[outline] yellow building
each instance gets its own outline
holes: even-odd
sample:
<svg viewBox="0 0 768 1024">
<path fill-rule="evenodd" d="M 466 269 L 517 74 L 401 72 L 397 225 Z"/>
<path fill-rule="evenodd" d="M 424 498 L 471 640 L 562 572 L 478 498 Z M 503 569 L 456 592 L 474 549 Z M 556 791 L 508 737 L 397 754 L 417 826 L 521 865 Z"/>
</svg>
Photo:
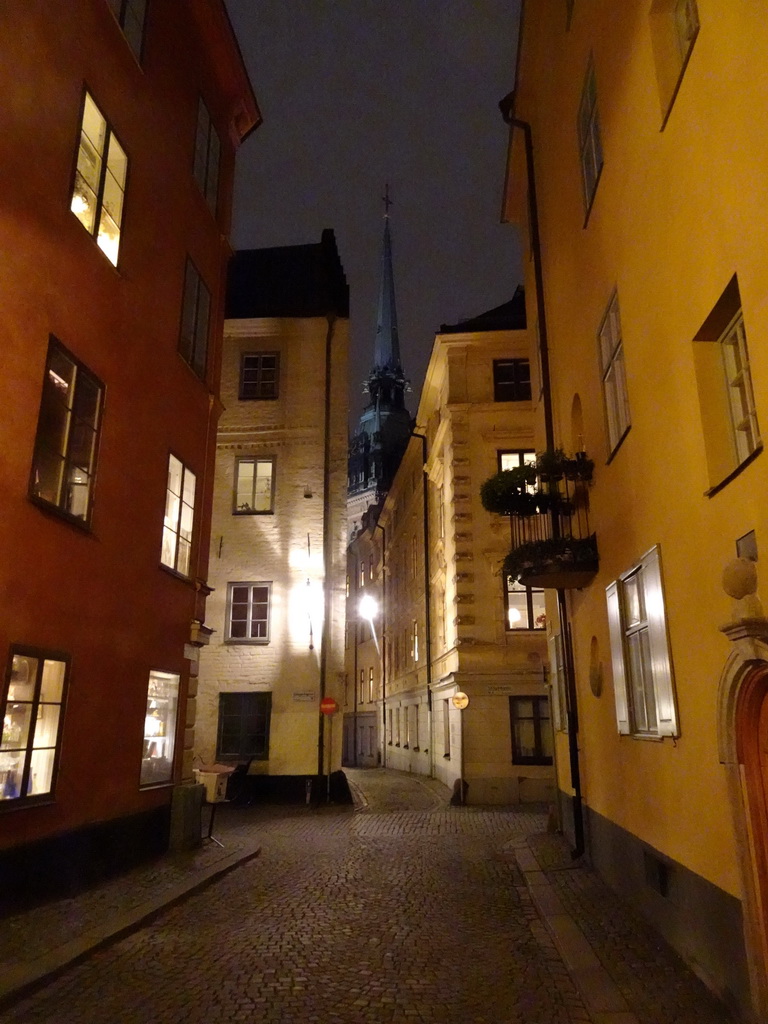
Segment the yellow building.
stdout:
<svg viewBox="0 0 768 1024">
<path fill-rule="evenodd" d="M 545 669 L 546 651 L 544 593 L 507 585 L 499 570 L 509 544 L 509 519 L 486 512 L 480 502 L 480 485 L 501 466 L 518 465 L 533 456 L 533 427 L 528 334 L 525 328 L 524 296 L 521 289 L 512 301 L 473 320 L 443 328 L 435 340 L 412 436 L 381 510 L 377 526 L 366 531 L 349 550 L 357 559 L 350 572 L 350 607 L 366 593 L 381 591 L 383 610 L 378 626 L 382 635 L 383 685 L 372 693 L 378 709 L 380 761 L 388 767 L 438 777 L 460 796 L 463 777 L 467 802 L 503 804 L 553 799 L 552 737 Z M 462 711 L 452 699 L 463 693 L 470 701 Z M 363 662 L 367 641 L 358 648 Z"/>
<path fill-rule="evenodd" d="M 766 909 L 768 905 L 768 821 L 762 763 L 768 688 L 768 626 L 755 592 L 757 556 L 768 526 L 764 498 L 768 476 L 759 430 L 768 420 L 768 266 L 765 259 L 768 132 L 762 117 L 766 94 L 768 30 L 760 5 L 706 0 L 540 0 L 525 7 L 515 90 L 501 105 L 511 130 L 505 217 L 519 223 L 526 239 L 529 317 L 538 334 L 539 447 L 585 451 L 596 461 L 589 510 L 599 552 L 599 571 L 589 586 L 560 588 L 573 646 L 563 645 L 564 691 L 571 690 L 571 725 L 578 723 L 578 778 L 571 776 L 568 735 L 556 736 L 558 779 L 565 826 L 579 843 L 582 817 L 588 855 L 609 881 L 633 899 L 716 992 L 743 1011 L 766 1017 Z M 550 636 L 565 635 L 564 623 L 551 623 Z M 728 594 L 720 582 L 728 564 Z"/>
<path fill-rule="evenodd" d="M 319 244 L 238 252 L 231 263 L 224 337 L 221 396 L 225 407 L 218 430 L 212 523 L 210 622 L 215 632 L 200 662 L 196 743 L 198 761 L 248 765 L 256 790 L 303 798 L 306 780 L 339 768 L 341 759 L 341 716 L 320 716 L 319 702 L 325 696 L 343 700 L 346 509 L 346 366 L 348 338 L 348 292 L 332 231 L 325 231 Z"/>
</svg>

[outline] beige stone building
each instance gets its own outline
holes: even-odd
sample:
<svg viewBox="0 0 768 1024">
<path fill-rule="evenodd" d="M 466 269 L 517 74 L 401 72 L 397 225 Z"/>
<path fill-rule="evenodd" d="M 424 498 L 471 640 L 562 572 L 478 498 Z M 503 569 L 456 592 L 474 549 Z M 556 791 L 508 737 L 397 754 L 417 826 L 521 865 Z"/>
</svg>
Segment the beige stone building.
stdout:
<svg viewBox="0 0 768 1024">
<path fill-rule="evenodd" d="M 463 776 L 469 803 L 506 803 L 550 799 L 554 796 L 543 593 L 509 586 L 499 570 L 509 547 L 509 520 L 486 512 L 480 502 L 480 485 L 500 469 L 534 457 L 528 334 L 525 329 L 524 297 L 521 290 L 511 302 L 476 319 L 443 329 L 436 338 L 411 439 L 374 527 L 369 526 L 350 548 L 350 624 L 358 617 L 359 600 L 367 593 L 381 594 L 381 686 L 373 691 L 381 763 L 391 768 L 436 776 L 453 788 Z M 367 670 L 370 640 L 357 644 L 357 714 L 373 710 L 362 667 Z M 460 692 L 470 699 L 462 712 L 451 701 Z M 347 648 L 348 678 L 354 646 Z"/>
<path fill-rule="evenodd" d="M 223 411 L 218 432 L 212 527 L 209 620 L 215 631 L 200 666 L 196 752 L 201 761 L 248 764 L 250 773 L 264 777 L 260 787 L 287 795 L 304 793 L 305 781 L 339 767 L 341 756 L 341 715 L 321 716 L 318 704 L 324 695 L 343 700 L 344 621 L 348 292 L 332 232 L 325 231 L 320 244 L 238 252 L 231 264 L 222 372 Z"/>
</svg>

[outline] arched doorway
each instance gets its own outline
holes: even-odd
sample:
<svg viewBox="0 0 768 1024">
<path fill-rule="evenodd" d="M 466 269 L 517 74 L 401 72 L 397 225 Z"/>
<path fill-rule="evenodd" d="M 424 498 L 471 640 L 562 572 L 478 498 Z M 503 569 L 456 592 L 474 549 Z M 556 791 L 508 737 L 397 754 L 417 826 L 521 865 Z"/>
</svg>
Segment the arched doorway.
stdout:
<svg viewBox="0 0 768 1024">
<path fill-rule="evenodd" d="M 744 934 L 753 1006 L 759 1020 L 768 1019 L 768 620 L 754 619 L 734 623 L 723 630 L 734 646 L 721 677 L 719 689 L 719 737 L 720 759 L 726 769 L 742 881 Z"/>
</svg>

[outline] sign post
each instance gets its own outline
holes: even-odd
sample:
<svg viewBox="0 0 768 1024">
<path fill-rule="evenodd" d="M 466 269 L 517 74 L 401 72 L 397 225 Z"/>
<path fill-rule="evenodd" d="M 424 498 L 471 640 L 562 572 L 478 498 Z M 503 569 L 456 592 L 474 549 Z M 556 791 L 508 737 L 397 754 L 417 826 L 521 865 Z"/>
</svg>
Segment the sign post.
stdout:
<svg viewBox="0 0 768 1024">
<path fill-rule="evenodd" d="M 330 798 L 332 755 L 332 725 L 331 716 L 338 712 L 339 706 L 337 701 L 333 697 L 327 696 L 320 701 L 320 709 L 321 713 L 329 718 L 328 749 L 327 791 L 327 803 L 330 803 Z"/>
<path fill-rule="evenodd" d="M 467 694 L 459 690 L 451 699 L 454 707 L 458 709 L 460 713 L 460 794 L 461 805 L 465 804 L 464 761 L 464 737 L 463 716 L 462 712 L 466 709 L 469 703 L 469 698 Z"/>
</svg>

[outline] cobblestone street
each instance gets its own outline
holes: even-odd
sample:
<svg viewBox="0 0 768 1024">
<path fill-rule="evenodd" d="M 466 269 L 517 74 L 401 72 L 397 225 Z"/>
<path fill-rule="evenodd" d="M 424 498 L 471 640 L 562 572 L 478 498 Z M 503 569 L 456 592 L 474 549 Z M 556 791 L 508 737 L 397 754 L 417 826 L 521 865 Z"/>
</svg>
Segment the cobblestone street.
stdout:
<svg viewBox="0 0 768 1024">
<path fill-rule="evenodd" d="M 439 1024 L 550 1024 L 593 1021 L 597 1024 L 719 1024 L 729 1019 L 699 983 L 585 868 L 558 868 L 557 855 L 545 850 L 552 890 L 566 886 L 570 914 L 586 919 L 582 929 L 601 958 L 601 935 L 606 937 L 601 977 L 610 973 L 619 1003 L 597 1011 L 567 967 L 524 878 L 525 860 L 537 842 L 547 844 L 543 812 L 447 807 L 445 790 L 436 783 L 379 771 L 349 773 L 363 809 L 225 808 L 219 833 L 225 844 L 243 834 L 260 839 L 262 852 L 127 937 L 96 952 L 0 1016 L 12 1024 L 221 1024 L 234 1021 L 333 1024 L 404 1022 Z"/>
</svg>

